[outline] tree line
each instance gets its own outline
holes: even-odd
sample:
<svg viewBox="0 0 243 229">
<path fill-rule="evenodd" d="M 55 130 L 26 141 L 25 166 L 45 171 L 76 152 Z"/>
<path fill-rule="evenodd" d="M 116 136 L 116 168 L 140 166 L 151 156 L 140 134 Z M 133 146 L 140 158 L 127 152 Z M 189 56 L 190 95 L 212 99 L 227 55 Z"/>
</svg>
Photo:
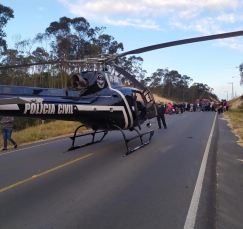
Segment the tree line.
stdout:
<svg viewBox="0 0 243 229">
<path fill-rule="evenodd" d="M 94 57 L 102 53 L 111 54 L 118 53 L 124 50 L 123 42 L 117 42 L 113 36 L 105 33 L 106 27 L 91 27 L 89 22 L 83 17 L 77 17 L 72 19 L 67 17 L 63 17 L 56 21 L 50 23 L 49 27 L 46 28 L 44 33 L 39 33 L 33 38 L 26 39 L 22 40 L 20 35 L 14 36 L 14 48 L 10 49 L 7 45 L 5 32 L 3 30 L 9 20 L 14 18 L 14 13 L 12 9 L 0 4 L 0 66 L 36 63 L 51 61 L 66 60 L 78 60 L 90 57 Z M 217 96 L 213 93 L 213 89 L 206 84 L 200 83 L 192 83 L 193 79 L 186 75 L 181 74 L 177 71 L 160 68 L 147 77 L 147 71 L 142 67 L 143 63 L 143 58 L 138 56 L 130 56 L 128 57 L 123 57 L 116 61 L 117 65 L 121 66 L 138 80 L 142 83 L 150 88 L 152 92 L 175 101 L 182 101 L 193 102 L 198 98 L 213 98 L 217 100 Z M 27 67 L 9 69 L 0 71 L 0 84 L 3 85 L 29 86 L 34 87 L 59 88 L 67 88 L 71 89 L 70 81 L 72 75 L 88 70 L 101 70 L 98 64 L 81 65 L 55 64 L 50 64 L 48 65 L 42 65 Z M 119 75 L 125 85 L 132 85 L 121 75 Z"/>
</svg>

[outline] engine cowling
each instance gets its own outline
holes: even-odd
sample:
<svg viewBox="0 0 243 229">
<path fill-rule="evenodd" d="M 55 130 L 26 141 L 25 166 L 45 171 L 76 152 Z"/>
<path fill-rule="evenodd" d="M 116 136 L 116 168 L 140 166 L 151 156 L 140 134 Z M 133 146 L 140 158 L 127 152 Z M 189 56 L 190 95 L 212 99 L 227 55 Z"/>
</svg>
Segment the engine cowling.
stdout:
<svg viewBox="0 0 243 229">
<path fill-rule="evenodd" d="M 88 87 L 88 82 L 80 76 L 78 75 L 73 75 L 71 80 L 71 84 L 77 89 L 82 89 Z"/>
</svg>

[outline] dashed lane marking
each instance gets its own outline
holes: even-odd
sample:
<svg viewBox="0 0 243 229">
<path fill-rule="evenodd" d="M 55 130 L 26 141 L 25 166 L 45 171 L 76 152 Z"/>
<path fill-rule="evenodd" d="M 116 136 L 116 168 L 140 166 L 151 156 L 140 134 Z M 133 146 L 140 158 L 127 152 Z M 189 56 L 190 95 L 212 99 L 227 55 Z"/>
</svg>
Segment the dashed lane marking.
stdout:
<svg viewBox="0 0 243 229">
<path fill-rule="evenodd" d="M 54 171 L 63 167 L 71 164 L 78 161 L 88 157 L 94 154 L 92 153 L 90 154 L 89 154 L 80 158 L 74 160 L 69 162 L 56 167 L 39 174 L 35 175 L 34 175 L 31 177 L 16 183 L 1 189 L 0 188 L 0 193 L 17 186 L 21 184 L 25 183 L 38 177 L 42 176 L 46 174 Z"/>
</svg>

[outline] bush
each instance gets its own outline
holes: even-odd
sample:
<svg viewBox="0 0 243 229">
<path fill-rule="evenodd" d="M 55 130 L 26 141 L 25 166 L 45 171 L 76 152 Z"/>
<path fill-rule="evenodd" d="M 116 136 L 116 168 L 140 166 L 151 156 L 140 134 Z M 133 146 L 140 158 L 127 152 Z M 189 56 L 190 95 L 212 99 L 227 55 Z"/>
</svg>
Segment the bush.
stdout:
<svg viewBox="0 0 243 229">
<path fill-rule="evenodd" d="M 14 117 L 14 123 L 13 128 L 15 131 L 19 131 L 25 129 L 29 127 L 35 126 L 41 124 L 42 120 L 40 119 L 27 118 L 19 117 Z M 50 120 L 45 120 L 45 124 L 46 123 L 50 122 Z M 2 126 L 1 125 L 0 130 L 2 130 Z M 2 119 L 2 116 L 0 116 L 0 119 Z"/>
<path fill-rule="evenodd" d="M 231 113 L 243 113 L 243 109 L 231 109 L 230 108 L 229 113 L 233 112 Z"/>
<path fill-rule="evenodd" d="M 240 106 L 239 104 L 238 109 L 243 110 L 243 104 L 241 105 Z"/>
</svg>

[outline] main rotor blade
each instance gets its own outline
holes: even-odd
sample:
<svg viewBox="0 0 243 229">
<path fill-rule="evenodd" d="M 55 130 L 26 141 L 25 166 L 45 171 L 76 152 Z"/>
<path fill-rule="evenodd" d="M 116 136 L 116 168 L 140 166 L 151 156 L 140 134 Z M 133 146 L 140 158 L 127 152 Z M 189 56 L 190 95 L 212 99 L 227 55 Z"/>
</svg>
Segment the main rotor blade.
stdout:
<svg viewBox="0 0 243 229">
<path fill-rule="evenodd" d="M 146 87 L 142 84 L 133 76 L 125 70 L 122 68 L 118 66 L 113 64 L 113 66 L 116 68 L 114 69 L 132 82 L 132 83 L 141 89 L 146 90 Z"/>
<path fill-rule="evenodd" d="M 43 102 L 44 99 L 42 98 L 30 98 L 18 97 L 14 97 L 12 98 L 1 98 L 0 101 L 0 105 L 4 105 L 17 104 L 34 103 L 39 103 Z"/>
<path fill-rule="evenodd" d="M 232 37 L 243 36 L 243 31 L 238 31 L 236 32 L 232 32 L 219 34 L 206 36 L 199 37 L 186 39 L 175 41 L 164 43 L 159 44 L 145 47 L 133 50 L 123 53 L 122 53 L 118 56 L 122 56 L 134 54 L 138 54 L 154 50 L 159 49 L 165 48 L 173 46 L 181 45 L 186 44 L 198 42 L 211 40 L 228 38 Z"/>
<path fill-rule="evenodd" d="M 26 67 L 37 65 L 52 64 L 60 63 L 64 63 L 67 61 L 53 61 L 49 62 L 51 61 L 47 62 L 33 63 L 28 64 L 24 64 L 18 65 L 0 66 L 0 70 L 3 69 L 15 68 Z"/>
<path fill-rule="evenodd" d="M 26 64 L 6 66 L 0 66 L 0 70 L 3 69 L 15 68 L 26 67 L 37 65 L 53 64 L 62 63 L 85 63 L 88 61 L 86 60 L 65 60 L 63 61 L 52 61 L 44 62 L 34 63 Z"/>
</svg>

